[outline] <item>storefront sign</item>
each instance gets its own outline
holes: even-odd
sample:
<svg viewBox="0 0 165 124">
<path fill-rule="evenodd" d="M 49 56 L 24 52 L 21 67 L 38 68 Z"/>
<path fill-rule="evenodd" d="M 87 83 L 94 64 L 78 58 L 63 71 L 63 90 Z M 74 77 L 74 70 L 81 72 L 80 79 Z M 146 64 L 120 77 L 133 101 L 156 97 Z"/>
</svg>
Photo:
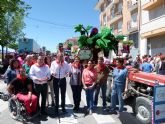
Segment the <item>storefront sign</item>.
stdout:
<svg viewBox="0 0 165 124">
<path fill-rule="evenodd" d="M 87 49 L 83 49 L 79 51 L 79 54 L 80 60 L 87 60 L 91 58 L 92 57 L 92 53 L 91 50 Z"/>
</svg>

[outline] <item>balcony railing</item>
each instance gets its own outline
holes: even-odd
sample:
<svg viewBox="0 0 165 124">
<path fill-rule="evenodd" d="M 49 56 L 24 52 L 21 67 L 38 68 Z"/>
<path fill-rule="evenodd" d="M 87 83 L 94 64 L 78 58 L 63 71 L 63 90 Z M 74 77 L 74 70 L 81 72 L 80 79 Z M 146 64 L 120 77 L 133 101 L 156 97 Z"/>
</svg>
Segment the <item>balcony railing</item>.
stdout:
<svg viewBox="0 0 165 124">
<path fill-rule="evenodd" d="M 119 3 L 119 0 L 112 0 L 114 4 L 115 4 Z"/>
<path fill-rule="evenodd" d="M 143 5 L 142 8 L 144 10 L 151 10 L 155 8 L 160 5 L 163 5 L 164 4 L 164 0 L 146 0 L 149 1 L 145 4 L 141 4 Z"/>
<path fill-rule="evenodd" d="M 138 2 L 137 1 L 135 2 L 129 1 L 131 2 L 127 1 L 129 2 L 127 3 L 129 11 L 132 11 L 138 8 Z"/>
<path fill-rule="evenodd" d="M 106 2 L 103 0 L 98 0 L 98 2 L 95 7 L 95 9 L 100 10 L 102 11 L 100 12 L 104 12 L 107 8 L 109 8 L 110 5 L 114 3 L 113 0 L 109 0 Z M 104 5 L 105 4 L 107 5 Z"/>
<path fill-rule="evenodd" d="M 163 33 L 161 32 L 165 33 L 164 31 L 165 27 L 165 20 L 164 22 L 165 18 L 165 14 L 164 16 L 159 17 L 148 22 L 142 25 L 141 29 L 141 33 L 145 35 L 143 36 L 146 37 L 150 35 L 154 35 L 156 33 Z"/>
<path fill-rule="evenodd" d="M 118 12 L 117 12 L 113 14 L 111 14 L 111 17 L 110 24 L 112 24 L 122 18 L 122 11 Z"/>
<path fill-rule="evenodd" d="M 138 30 L 138 23 L 137 22 L 133 23 L 130 21 L 128 21 L 127 24 L 127 28 L 128 32 L 133 32 Z"/>
</svg>

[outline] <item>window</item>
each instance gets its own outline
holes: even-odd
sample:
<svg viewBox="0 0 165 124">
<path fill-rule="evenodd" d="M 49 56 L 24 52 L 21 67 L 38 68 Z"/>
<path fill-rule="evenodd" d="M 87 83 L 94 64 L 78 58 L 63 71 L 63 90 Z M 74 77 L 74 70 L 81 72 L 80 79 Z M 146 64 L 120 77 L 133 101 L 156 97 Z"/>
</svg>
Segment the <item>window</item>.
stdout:
<svg viewBox="0 0 165 124">
<path fill-rule="evenodd" d="M 134 47 L 137 48 L 138 48 L 138 32 L 134 33 L 129 35 L 129 40 L 133 40 L 134 42 Z"/>
<path fill-rule="evenodd" d="M 122 30 L 122 23 L 124 22 L 121 21 L 119 22 L 118 23 L 118 32 L 121 32 Z"/>
<path fill-rule="evenodd" d="M 101 12 L 105 11 L 104 10 L 104 5 L 101 5 Z"/>
<path fill-rule="evenodd" d="M 122 3 L 119 3 L 118 6 L 118 12 L 122 12 Z"/>
<path fill-rule="evenodd" d="M 112 8 L 111 11 L 111 18 L 114 18 L 114 14 L 115 16 L 114 12 L 114 8 Z"/>
<path fill-rule="evenodd" d="M 105 14 L 103 17 L 103 26 L 106 26 L 106 21 L 107 19 Z"/>
<path fill-rule="evenodd" d="M 131 27 L 137 27 L 137 17 L 138 13 L 134 13 L 133 15 L 132 13 L 131 20 Z"/>
</svg>

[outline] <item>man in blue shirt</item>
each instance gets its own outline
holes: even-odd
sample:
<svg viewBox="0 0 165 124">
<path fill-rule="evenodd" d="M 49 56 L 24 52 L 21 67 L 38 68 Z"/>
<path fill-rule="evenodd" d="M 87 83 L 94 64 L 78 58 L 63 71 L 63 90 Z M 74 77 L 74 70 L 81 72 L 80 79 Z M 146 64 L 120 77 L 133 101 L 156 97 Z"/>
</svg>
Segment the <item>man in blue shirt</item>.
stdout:
<svg viewBox="0 0 165 124">
<path fill-rule="evenodd" d="M 144 72 L 151 73 L 153 71 L 153 67 L 149 62 L 148 64 L 148 59 L 146 59 L 148 58 L 144 59 L 144 63 L 141 65 L 141 70 Z"/>
</svg>

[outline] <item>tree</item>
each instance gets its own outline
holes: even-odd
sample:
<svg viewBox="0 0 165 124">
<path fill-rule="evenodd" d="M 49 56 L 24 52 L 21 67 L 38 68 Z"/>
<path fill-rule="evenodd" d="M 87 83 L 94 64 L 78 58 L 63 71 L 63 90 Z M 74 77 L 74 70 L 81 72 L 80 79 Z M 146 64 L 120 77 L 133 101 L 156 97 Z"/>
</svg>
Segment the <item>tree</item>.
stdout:
<svg viewBox="0 0 165 124">
<path fill-rule="evenodd" d="M 23 35 L 22 29 L 26 26 L 25 25 L 23 21 L 24 18 L 27 14 L 26 10 L 30 9 L 30 6 L 26 4 L 23 0 L 0 0 L 0 33 L 0 44 L 2 48 L 2 61 L 4 57 L 3 51 L 4 53 L 4 47 L 11 43 L 14 43 L 20 36 L 24 36 Z"/>
<path fill-rule="evenodd" d="M 8 44 L 7 47 L 15 50 L 15 51 L 18 50 L 18 43 L 16 42 L 15 42 Z"/>
</svg>

